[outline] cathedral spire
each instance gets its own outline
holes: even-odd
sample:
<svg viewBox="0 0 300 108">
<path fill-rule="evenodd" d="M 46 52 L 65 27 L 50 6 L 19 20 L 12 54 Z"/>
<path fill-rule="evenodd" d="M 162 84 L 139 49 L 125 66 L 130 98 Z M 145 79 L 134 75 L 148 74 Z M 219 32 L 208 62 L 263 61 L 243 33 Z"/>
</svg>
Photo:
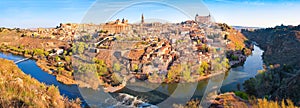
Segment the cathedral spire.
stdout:
<svg viewBox="0 0 300 108">
<path fill-rule="evenodd" d="M 142 25 L 144 22 L 144 15 L 142 13 L 141 20 Z"/>
</svg>

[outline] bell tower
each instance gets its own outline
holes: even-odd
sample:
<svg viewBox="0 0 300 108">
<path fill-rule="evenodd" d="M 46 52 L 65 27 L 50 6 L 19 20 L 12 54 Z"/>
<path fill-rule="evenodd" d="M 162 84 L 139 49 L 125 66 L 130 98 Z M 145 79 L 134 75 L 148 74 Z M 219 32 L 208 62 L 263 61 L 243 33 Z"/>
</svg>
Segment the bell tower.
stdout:
<svg viewBox="0 0 300 108">
<path fill-rule="evenodd" d="M 142 13 L 141 19 L 141 23 L 144 24 L 144 15 Z"/>
</svg>

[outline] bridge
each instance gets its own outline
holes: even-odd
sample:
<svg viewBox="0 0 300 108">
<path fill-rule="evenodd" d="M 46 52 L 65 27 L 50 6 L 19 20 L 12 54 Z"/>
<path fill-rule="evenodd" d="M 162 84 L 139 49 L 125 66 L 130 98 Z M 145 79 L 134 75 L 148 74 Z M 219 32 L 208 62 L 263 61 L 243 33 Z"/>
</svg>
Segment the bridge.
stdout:
<svg viewBox="0 0 300 108">
<path fill-rule="evenodd" d="M 14 62 L 16 64 L 21 63 L 19 62 L 23 62 L 29 60 L 29 58 L 25 58 Z"/>
<path fill-rule="evenodd" d="M 105 41 L 107 40 L 111 40 L 117 37 L 115 36 L 108 36 L 110 37 L 106 37 L 100 41 L 94 44 L 97 46 L 101 44 Z"/>
</svg>

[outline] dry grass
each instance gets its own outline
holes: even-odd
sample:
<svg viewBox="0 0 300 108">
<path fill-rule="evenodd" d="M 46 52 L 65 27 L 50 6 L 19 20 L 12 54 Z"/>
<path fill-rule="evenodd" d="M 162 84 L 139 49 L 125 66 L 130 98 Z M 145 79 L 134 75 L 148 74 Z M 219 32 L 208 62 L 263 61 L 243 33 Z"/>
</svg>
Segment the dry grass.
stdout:
<svg viewBox="0 0 300 108">
<path fill-rule="evenodd" d="M 38 108 L 51 107 L 59 108 L 68 107 L 80 107 L 80 103 L 77 99 L 77 102 L 73 101 L 72 102 L 67 99 L 63 98 L 60 94 L 57 87 L 53 86 L 45 86 L 47 85 L 41 83 L 36 80 L 25 74 L 11 61 L 0 59 L 0 64 L 1 62 L 0 69 L 0 107 L 6 108 L 15 107 L 40 107 Z"/>
<path fill-rule="evenodd" d="M 65 46 L 66 44 L 66 42 L 59 41 L 54 39 L 42 39 L 27 37 L 21 37 L 22 34 L 21 33 L 17 33 L 13 31 L 8 31 L 6 32 L 0 32 L 0 45 L 4 44 L 5 45 L 17 47 L 22 46 L 26 49 L 30 50 L 35 49 L 50 49 L 57 48 L 59 46 Z"/>
<path fill-rule="evenodd" d="M 254 97 L 251 98 L 247 101 L 242 99 L 238 97 L 233 93 L 227 93 L 217 96 L 216 100 L 211 101 L 212 103 L 213 104 L 209 107 L 212 108 L 297 108 L 299 107 L 295 106 L 293 102 L 289 99 L 284 100 L 280 101 L 270 101 L 266 99 L 257 99 Z M 175 108 L 199 108 L 200 102 L 199 100 L 192 100 L 188 102 L 187 101 L 186 105 L 178 105 L 176 104 L 172 106 Z"/>
</svg>

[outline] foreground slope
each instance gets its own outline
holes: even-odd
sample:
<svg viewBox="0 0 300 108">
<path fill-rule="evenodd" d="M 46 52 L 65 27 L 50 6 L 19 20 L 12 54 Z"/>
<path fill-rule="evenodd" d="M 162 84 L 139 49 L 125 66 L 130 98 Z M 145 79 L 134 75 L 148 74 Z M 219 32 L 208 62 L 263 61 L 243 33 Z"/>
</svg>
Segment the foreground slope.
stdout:
<svg viewBox="0 0 300 108">
<path fill-rule="evenodd" d="M 9 107 L 57 107 L 61 108 L 66 107 L 80 107 L 79 102 L 79 101 L 76 102 L 72 101 L 72 102 L 67 99 L 62 97 L 59 92 L 57 88 L 54 86 L 45 86 L 47 85 L 41 83 L 36 80 L 25 74 L 11 61 L 6 60 L 0 58 L 0 64 L 1 62 L 0 69 L 0 107 L 8 108 Z"/>
</svg>

